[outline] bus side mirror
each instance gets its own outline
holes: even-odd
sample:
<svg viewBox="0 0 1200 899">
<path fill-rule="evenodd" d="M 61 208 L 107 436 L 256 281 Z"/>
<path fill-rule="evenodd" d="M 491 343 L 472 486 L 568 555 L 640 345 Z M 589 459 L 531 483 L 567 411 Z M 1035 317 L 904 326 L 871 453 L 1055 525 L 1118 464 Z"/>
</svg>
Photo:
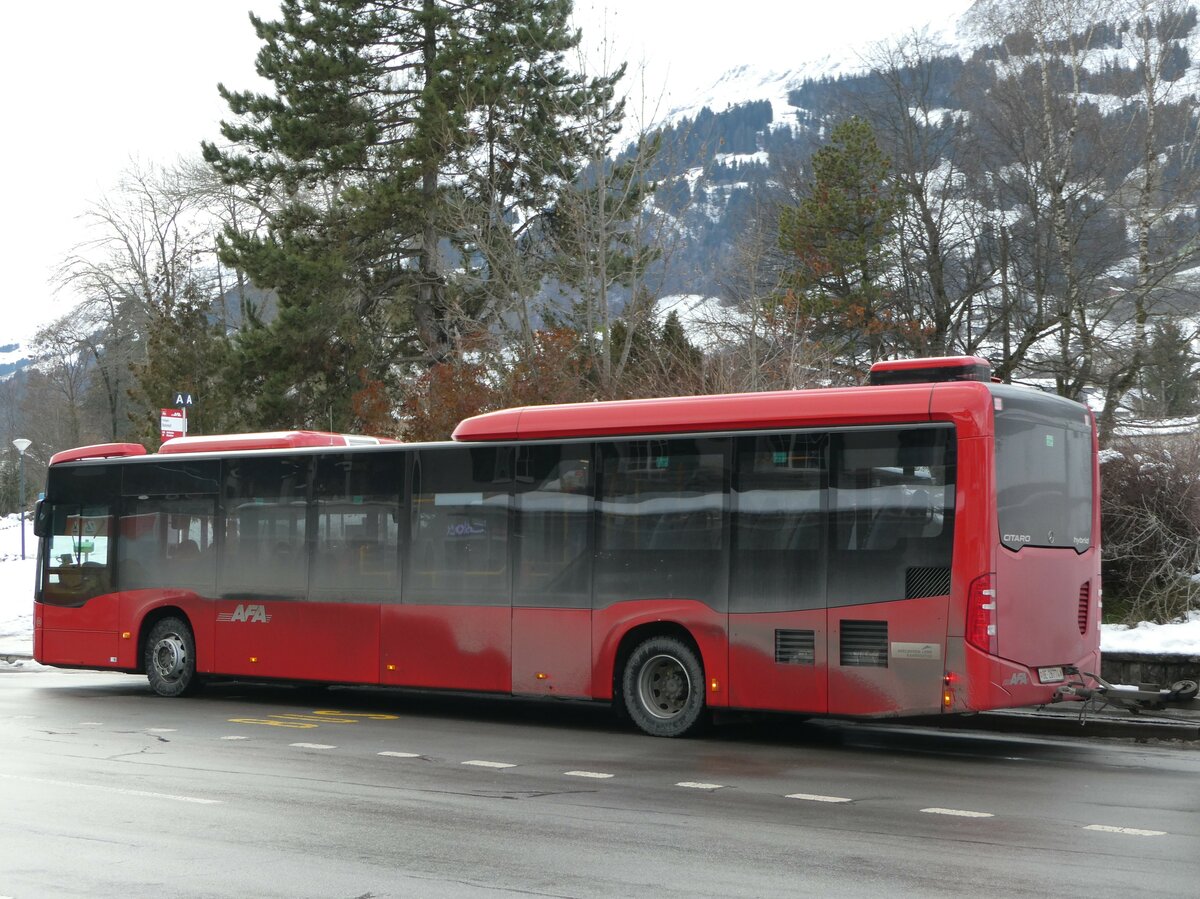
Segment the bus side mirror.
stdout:
<svg viewBox="0 0 1200 899">
<path fill-rule="evenodd" d="M 40 538 L 46 537 L 49 533 L 50 529 L 50 510 L 49 506 L 43 498 L 36 503 L 33 526 L 34 534 Z"/>
</svg>

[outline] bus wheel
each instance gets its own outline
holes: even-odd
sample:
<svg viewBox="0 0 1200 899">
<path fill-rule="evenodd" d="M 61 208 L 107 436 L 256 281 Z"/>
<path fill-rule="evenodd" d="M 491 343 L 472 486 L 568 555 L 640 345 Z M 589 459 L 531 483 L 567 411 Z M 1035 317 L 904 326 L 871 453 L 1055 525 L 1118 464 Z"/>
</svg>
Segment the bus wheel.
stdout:
<svg viewBox="0 0 1200 899">
<path fill-rule="evenodd" d="M 174 617 L 168 617 L 157 622 L 151 630 L 146 642 L 144 665 L 151 688 L 160 696 L 175 697 L 191 692 L 197 686 L 195 640 L 191 629 L 185 621 Z"/>
<path fill-rule="evenodd" d="M 684 643 L 676 638 L 662 636 L 648 639 L 637 647 L 629 658 L 623 674 L 622 689 L 626 707 L 633 722 L 646 733 L 653 736 L 672 737 L 685 736 L 698 730 L 705 720 L 704 674 L 696 653 Z"/>
</svg>

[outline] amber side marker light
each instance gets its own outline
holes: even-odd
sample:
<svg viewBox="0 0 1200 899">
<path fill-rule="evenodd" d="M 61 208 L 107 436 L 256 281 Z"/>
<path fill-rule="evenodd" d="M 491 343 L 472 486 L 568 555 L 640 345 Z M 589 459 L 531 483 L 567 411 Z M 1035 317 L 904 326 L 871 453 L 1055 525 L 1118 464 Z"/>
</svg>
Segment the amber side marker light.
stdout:
<svg viewBox="0 0 1200 899">
<path fill-rule="evenodd" d="M 122 633 L 122 639 L 130 639 L 132 635 L 130 634 L 132 633 L 127 631 Z"/>
<path fill-rule="evenodd" d="M 944 710 L 952 707 L 954 699 L 954 692 L 953 685 L 958 678 L 953 672 L 947 672 L 944 678 L 943 696 L 942 698 Z"/>
<path fill-rule="evenodd" d="M 719 682 L 716 678 L 712 678 L 710 682 L 710 690 L 713 694 L 719 692 L 720 688 Z"/>
</svg>

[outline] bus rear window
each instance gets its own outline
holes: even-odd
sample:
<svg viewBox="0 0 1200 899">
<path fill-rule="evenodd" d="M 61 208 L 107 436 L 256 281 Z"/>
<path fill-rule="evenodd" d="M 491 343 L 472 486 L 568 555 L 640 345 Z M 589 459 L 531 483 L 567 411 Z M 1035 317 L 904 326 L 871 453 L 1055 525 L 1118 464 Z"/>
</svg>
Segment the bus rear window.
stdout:
<svg viewBox="0 0 1200 899">
<path fill-rule="evenodd" d="M 1091 545 L 1093 489 L 1092 438 L 1090 419 L 1082 406 L 1056 396 L 1031 394 L 1019 390 L 994 387 L 998 526 L 1002 543 L 1014 551 L 1026 546 L 1072 548 L 1081 553 Z"/>
</svg>

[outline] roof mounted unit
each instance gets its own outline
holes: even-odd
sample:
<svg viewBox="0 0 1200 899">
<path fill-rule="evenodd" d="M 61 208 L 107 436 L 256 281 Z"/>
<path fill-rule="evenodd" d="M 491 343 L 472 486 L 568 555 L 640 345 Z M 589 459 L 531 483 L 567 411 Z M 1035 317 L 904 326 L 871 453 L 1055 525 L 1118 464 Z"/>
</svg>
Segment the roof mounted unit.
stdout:
<svg viewBox="0 0 1200 899">
<path fill-rule="evenodd" d="M 75 448 L 55 453 L 50 460 L 50 466 L 62 463 L 73 461 L 147 455 L 145 447 L 137 443 L 106 443 Z"/>
<path fill-rule="evenodd" d="M 158 454 L 175 454 L 317 447 L 371 445 L 399 442 L 388 438 L 380 438 L 324 432 L 298 430 L 294 431 L 266 432 L 225 435 L 212 435 L 176 437 L 163 443 Z"/>
<path fill-rule="evenodd" d="M 869 375 L 869 385 L 886 385 L 960 381 L 972 381 L 990 383 L 992 379 L 992 367 L 988 360 L 975 356 L 951 356 L 926 358 L 882 361 L 872 364 Z"/>
</svg>

